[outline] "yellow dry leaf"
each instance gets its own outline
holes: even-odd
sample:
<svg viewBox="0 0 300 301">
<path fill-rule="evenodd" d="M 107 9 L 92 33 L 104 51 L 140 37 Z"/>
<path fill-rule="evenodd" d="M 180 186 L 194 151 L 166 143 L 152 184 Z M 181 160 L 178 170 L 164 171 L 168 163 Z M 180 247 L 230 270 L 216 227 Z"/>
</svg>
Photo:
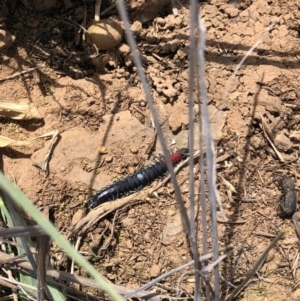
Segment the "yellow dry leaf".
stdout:
<svg viewBox="0 0 300 301">
<path fill-rule="evenodd" d="M 20 120 L 41 119 L 42 118 L 39 113 L 37 108 L 34 104 L 30 103 L 19 103 L 21 104 L 10 102 L 0 101 L 0 115 L 10 118 L 18 120 Z"/>
<path fill-rule="evenodd" d="M 4 136 L 0 135 L 0 147 L 6 147 L 23 146 L 27 146 L 34 142 L 34 141 L 38 139 L 47 137 L 52 136 L 53 138 L 57 136 L 58 134 L 58 130 L 54 130 L 50 132 L 49 132 L 34 138 L 29 140 L 14 140 Z"/>
</svg>

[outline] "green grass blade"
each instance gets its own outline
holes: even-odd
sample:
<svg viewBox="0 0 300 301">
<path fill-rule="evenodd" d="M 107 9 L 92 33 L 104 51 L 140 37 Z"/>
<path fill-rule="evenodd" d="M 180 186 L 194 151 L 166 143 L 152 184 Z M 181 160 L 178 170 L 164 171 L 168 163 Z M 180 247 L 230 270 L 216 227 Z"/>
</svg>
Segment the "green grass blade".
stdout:
<svg viewBox="0 0 300 301">
<path fill-rule="evenodd" d="M 7 192 L 14 201 L 28 213 L 61 248 L 65 251 L 69 258 L 73 258 L 75 262 L 87 271 L 99 284 L 103 289 L 106 292 L 116 301 L 124 301 L 125 299 L 116 292 L 105 279 L 98 273 L 96 269 L 79 254 L 74 248 L 57 230 L 52 223 L 47 220 L 42 214 L 31 202 L 25 195 L 8 180 L 5 177 L 1 171 L 0 173 L 0 188 Z"/>
<path fill-rule="evenodd" d="M 37 287 L 37 280 L 36 278 L 21 271 L 19 274 L 19 281 L 22 283 L 29 285 L 33 287 Z M 55 301 L 64 301 L 67 299 L 59 289 L 52 285 L 47 285 Z M 9 211 L 8 211 L 2 198 L 0 196 L 0 209 L 2 213 L 2 215 L 8 222 L 10 226 L 13 226 L 13 223 L 12 218 Z M 36 291 L 31 289 L 27 287 L 24 287 L 24 291 L 34 296 L 36 295 Z M 18 214 L 19 224 L 19 225 L 26 226 L 27 226 L 27 224 L 23 218 L 19 215 Z M 27 296 L 22 292 L 20 292 L 20 300 L 24 300 L 25 301 L 29 300 Z M 34 245 L 30 237 L 26 237 L 26 241 L 29 246 L 34 246 Z M 18 255 L 23 254 L 24 252 L 23 248 L 17 247 Z M 17 244 L 18 243 L 22 245 L 22 242 L 20 238 L 16 238 Z M 24 258 L 28 260 L 28 259 L 29 258 L 25 257 Z"/>
<path fill-rule="evenodd" d="M 29 285 L 33 287 L 37 287 L 37 281 L 34 277 L 25 274 L 21 272 L 19 274 L 19 281 L 22 283 Z M 0 210 L 1 210 L 4 217 L 8 222 L 9 226 L 13 227 L 13 223 L 12 218 L 9 212 L 6 207 L 2 198 L 0 198 Z M 23 289 L 27 293 L 32 295 L 36 295 L 36 291 L 33 290 L 27 287 Z M 25 301 L 29 300 L 26 295 L 22 292 L 20 294 L 20 300 L 24 300 Z M 18 256 L 19 255 L 24 253 L 24 252 L 23 248 L 17 247 Z M 21 225 L 26 225 L 25 221 L 19 216 L 18 217 Z M 16 238 L 17 243 L 22 244 L 22 242 L 20 238 Z M 27 238 L 27 243 L 32 245 L 30 238 Z M 28 260 L 27 257 L 23 258 Z"/>
</svg>

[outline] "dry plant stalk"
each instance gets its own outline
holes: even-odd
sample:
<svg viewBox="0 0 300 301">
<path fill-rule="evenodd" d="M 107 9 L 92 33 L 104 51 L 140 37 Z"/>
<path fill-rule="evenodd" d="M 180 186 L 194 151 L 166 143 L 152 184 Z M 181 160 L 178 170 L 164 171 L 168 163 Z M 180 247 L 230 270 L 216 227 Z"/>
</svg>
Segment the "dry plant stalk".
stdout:
<svg viewBox="0 0 300 301">
<path fill-rule="evenodd" d="M 3 147 L 10 147 L 23 146 L 27 146 L 39 139 L 47 137 L 52 137 L 52 139 L 45 158 L 42 168 L 43 171 L 47 171 L 51 153 L 57 136 L 58 136 L 59 132 L 58 130 L 55 130 L 51 131 L 36 137 L 32 139 L 26 140 L 14 140 L 4 136 L 0 135 L 0 148 Z"/>
<path fill-rule="evenodd" d="M 265 137 L 268 141 L 273 149 L 278 158 L 281 162 L 284 162 L 284 160 L 282 156 L 278 150 L 277 149 L 273 142 L 274 142 L 274 139 L 272 135 L 271 131 L 268 126 L 262 115 L 260 113 L 261 121 L 261 125 L 260 125 L 263 131 L 263 133 Z"/>
<path fill-rule="evenodd" d="M 54 130 L 52 131 L 51 131 L 36 137 L 32 139 L 26 140 L 14 140 L 4 136 L 0 135 L 0 147 L 10 147 L 23 146 L 27 146 L 31 144 L 37 140 L 42 138 L 49 137 L 56 137 L 58 134 L 58 130 Z"/>
<path fill-rule="evenodd" d="M 25 120 L 38 119 L 42 119 L 42 118 L 36 106 L 32 103 L 17 103 L 2 101 L 0 101 L 0 115 L 9 118 L 17 120 Z M 35 140 L 51 136 L 52 140 L 47 154 L 42 168 L 45 172 L 48 168 L 48 165 L 50 156 L 55 140 L 58 135 L 58 130 L 54 130 L 28 140 L 16 140 L 0 135 L 0 147 L 6 147 L 27 146 L 34 142 Z"/>
<path fill-rule="evenodd" d="M 30 103 L 22 103 L 18 104 L 12 102 L 0 101 L 0 115 L 13 119 L 18 120 L 20 120 L 41 119 L 42 118 L 38 111 L 37 107 L 34 104 Z"/>
</svg>

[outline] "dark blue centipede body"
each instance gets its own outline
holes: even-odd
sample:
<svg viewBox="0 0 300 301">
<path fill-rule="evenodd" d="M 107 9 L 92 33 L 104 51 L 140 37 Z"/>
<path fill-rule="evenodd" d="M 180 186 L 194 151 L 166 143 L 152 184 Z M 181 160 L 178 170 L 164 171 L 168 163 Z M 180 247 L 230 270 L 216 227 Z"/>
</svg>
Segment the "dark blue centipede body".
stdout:
<svg viewBox="0 0 300 301">
<path fill-rule="evenodd" d="M 148 185 L 157 178 L 165 174 L 167 167 L 164 158 L 159 161 L 129 176 L 110 185 L 103 188 L 99 191 L 88 201 L 87 206 L 88 211 L 97 206 L 105 202 L 114 200 L 118 198 L 140 189 Z M 173 165 L 174 165 L 188 155 L 188 149 L 184 148 L 170 155 L 171 160 Z"/>
</svg>

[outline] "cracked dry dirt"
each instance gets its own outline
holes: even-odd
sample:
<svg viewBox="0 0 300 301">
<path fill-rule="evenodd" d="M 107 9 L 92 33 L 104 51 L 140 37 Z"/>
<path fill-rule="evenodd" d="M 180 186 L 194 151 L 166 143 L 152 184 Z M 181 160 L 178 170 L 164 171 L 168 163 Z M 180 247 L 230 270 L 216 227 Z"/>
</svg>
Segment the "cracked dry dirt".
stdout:
<svg viewBox="0 0 300 301">
<path fill-rule="evenodd" d="M 219 247 L 231 245 L 246 248 L 241 257 L 233 256 L 221 265 L 222 278 L 221 285 L 223 299 L 232 289 L 230 284 L 239 284 L 276 234 L 282 230 L 285 236 L 271 252 L 262 267 L 236 300 L 290 300 L 300 296 L 299 242 L 291 221 L 279 217 L 279 198 L 281 193 L 277 184 L 278 176 L 289 175 L 294 179 L 298 190 L 300 183 L 298 158 L 299 154 L 299 94 L 300 5 L 298 1 L 255 0 L 239 1 L 223 1 L 211 0 L 200 5 L 207 29 L 206 78 L 211 115 L 220 106 L 226 83 L 243 56 L 258 39 L 271 22 L 277 22 L 275 27 L 248 58 L 236 76 L 224 110 L 215 115 L 211 123 L 218 157 L 228 152 L 232 157 L 218 165 L 217 176 L 218 189 L 227 215 L 232 223 L 219 223 Z M 51 158 L 48 177 L 39 168 L 47 150 L 48 141 L 39 141 L 27 148 L 1 149 L 1 167 L 8 178 L 16 183 L 41 210 L 49 213 L 49 218 L 61 232 L 67 235 L 72 224 L 82 217 L 84 205 L 94 191 L 147 165 L 160 151 L 159 144 L 149 155 L 147 151 L 154 139 L 148 109 L 125 38 L 118 48 L 118 56 L 115 52 L 109 53 L 109 64 L 99 73 L 90 65 L 83 63 L 79 55 L 87 46 L 77 47 L 74 42 L 76 30 L 66 23 L 57 24 L 50 11 L 26 10 L 21 2 L 12 1 L 1 9 L 3 23 L 0 44 L 0 78 L 39 65 L 39 69 L 0 83 L 1 100 L 35 103 L 44 121 L 22 122 L 1 118 L 1 135 L 16 139 L 31 138 L 54 129 L 60 130 L 61 134 Z M 172 187 L 169 183 L 144 201 L 110 214 L 85 234 L 80 249 L 101 274 L 117 284 L 134 288 L 167 271 L 191 260 Z M 184 0 L 178 17 L 173 17 L 169 3 L 152 22 L 141 24 L 134 13 L 142 1 L 129 1 L 128 5 L 133 31 L 136 37 L 148 80 L 168 146 L 185 147 L 187 142 L 188 113 L 187 109 L 189 24 L 188 4 Z M 190 298 L 193 294 L 193 271 L 189 270 L 174 275 L 152 290 L 171 297 Z M 54 1 L 54 14 L 60 12 L 63 17 L 72 17 L 80 23 L 81 1 L 74 1 L 72 8 L 66 11 L 60 1 Z M 261 115 L 268 126 L 284 162 L 280 161 L 263 134 L 261 126 Z M 53 246 L 51 252 L 56 269 L 69 270 L 69 260 Z M 177 174 L 184 200 L 188 207 L 188 170 L 186 166 Z M 236 193 L 231 193 L 222 178 L 228 181 L 236 188 Z M 118 13 L 114 10 L 104 17 L 114 16 L 118 21 Z M 93 17 L 93 4 L 88 9 L 88 17 Z M 201 223 L 198 223 L 200 250 L 201 246 Z M 106 146 L 106 153 L 98 155 L 101 146 Z M 199 113 L 199 104 L 195 104 L 195 113 Z M 103 1 L 104 8 L 110 5 L 109 1 Z M 199 178 L 196 177 L 195 187 L 199 187 Z M 75 273 L 85 275 L 78 268 Z M 101 293 L 90 290 L 95 296 Z"/>
</svg>

